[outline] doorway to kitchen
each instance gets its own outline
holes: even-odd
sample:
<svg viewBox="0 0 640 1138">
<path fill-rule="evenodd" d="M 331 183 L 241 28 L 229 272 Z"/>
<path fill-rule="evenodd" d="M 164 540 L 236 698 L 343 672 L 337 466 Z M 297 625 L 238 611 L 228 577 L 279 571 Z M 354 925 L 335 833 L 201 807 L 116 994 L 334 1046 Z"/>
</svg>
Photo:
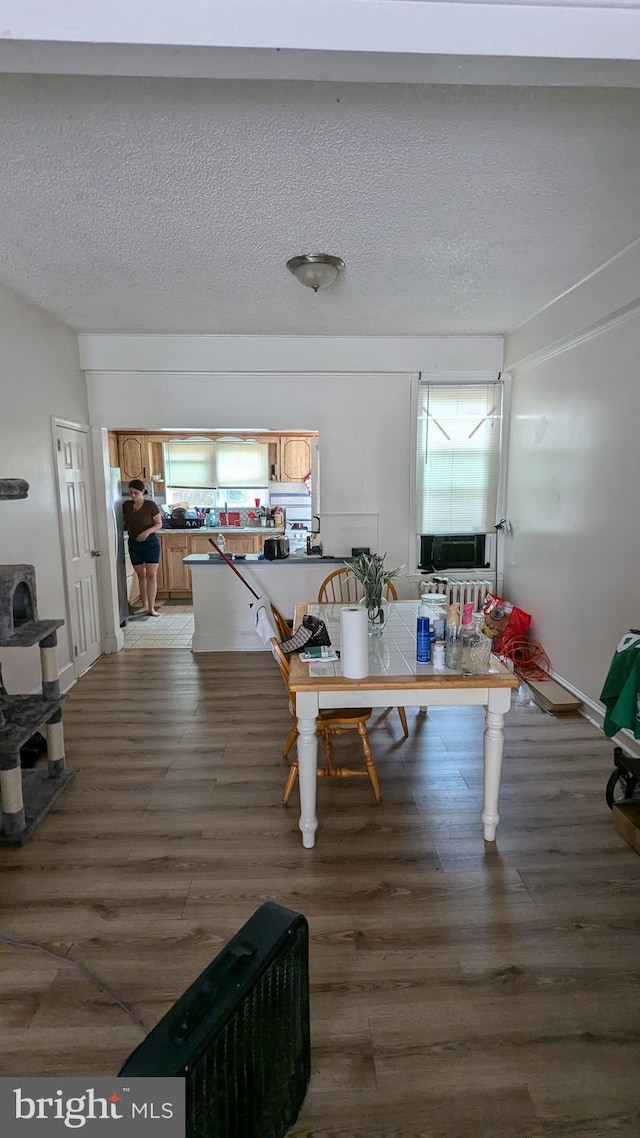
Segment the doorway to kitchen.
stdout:
<svg viewBox="0 0 640 1138">
<path fill-rule="evenodd" d="M 120 505 L 131 480 L 142 480 L 148 497 L 158 505 L 163 521 L 156 607 L 161 615 L 153 618 L 139 610 L 137 578 L 126 554 L 126 537 L 117 564 L 120 597 L 118 643 L 126 649 L 147 648 L 191 649 L 194 630 L 190 568 L 185 562 L 188 556 L 211 554 L 210 536 L 220 535 L 227 552 L 238 558 L 271 555 L 273 544 L 269 537 L 281 537 L 285 555 L 304 556 L 319 539 L 319 435 L 317 430 L 274 431 L 262 428 L 191 431 L 162 427 L 158 431 L 107 429 L 102 444 Z M 116 517 L 115 528 L 122 527 L 121 517 Z"/>
<path fill-rule="evenodd" d="M 164 600 L 159 600 L 156 607 L 160 613 L 160 617 L 151 617 L 145 613 L 135 611 L 135 606 L 123 629 L 125 650 L 132 649 L 164 648 L 173 649 L 191 649 L 194 627 L 193 606 L 187 601 L 180 603 Z"/>
</svg>

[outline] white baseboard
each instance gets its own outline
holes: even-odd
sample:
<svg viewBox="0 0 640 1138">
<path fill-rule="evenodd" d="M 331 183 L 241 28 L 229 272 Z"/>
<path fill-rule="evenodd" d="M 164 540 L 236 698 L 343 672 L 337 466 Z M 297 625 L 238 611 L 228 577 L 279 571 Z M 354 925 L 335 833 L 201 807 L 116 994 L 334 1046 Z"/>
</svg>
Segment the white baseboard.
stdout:
<svg viewBox="0 0 640 1138">
<path fill-rule="evenodd" d="M 62 693 L 65 693 L 71 689 L 76 683 L 75 670 L 72 662 L 70 662 L 62 668 L 60 672 L 60 689 Z"/>
<path fill-rule="evenodd" d="M 605 712 L 601 705 L 588 697 L 582 692 L 571 684 L 563 677 L 551 670 L 549 675 L 583 702 L 583 706 L 579 713 L 595 726 L 602 733 Z M 624 729 L 611 738 L 612 745 L 619 745 L 628 753 L 636 757 L 640 757 L 640 740 L 636 740 L 630 730 Z"/>
<path fill-rule="evenodd" d="M 103 638 L 103 652 L 106 654 L 111 654 L 119 652 L 124 648 L 124 636 L 122 631 L 119 627 L 114 634 L 105 634 Z"/>
</svg>

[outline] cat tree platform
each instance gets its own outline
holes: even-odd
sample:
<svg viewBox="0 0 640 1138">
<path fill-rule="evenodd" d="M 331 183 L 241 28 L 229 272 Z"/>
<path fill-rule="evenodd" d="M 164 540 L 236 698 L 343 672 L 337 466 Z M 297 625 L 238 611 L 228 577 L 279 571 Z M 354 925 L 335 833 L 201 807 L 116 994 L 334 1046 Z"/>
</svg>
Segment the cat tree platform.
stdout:
<svg viewBox="0 0 640 1138">
<path fill-rule="evenodd" d="M 43 620 L 38 619 L 34 566 L 21 564 L 0 566 L 0 645 L 4 648 L 39 646 L 41 666 L 41 694 L 9 694 L 0 686 L 0 797 L 2 809 L 0 820 L 0 846 L 21 846 L 28 840 L 73 776 L 65 764 L 62 710 L 57 653 L 57 631 L 64 623 L 63 619 Z M 20 750 L 41 727 L 45 728 L 47 741 L 47 768 L 22 770 Z"/>
<path fill-rule="evenodd" d="M 46 769 L 22 770 L 20 766 L 20 749 L 43 725 L 49 737 L 49 724 L 54 731 L 57 723 L 62 728 L 62 698 L 50 700 L 38 695 L 17 695 L 13 696 L 0 696 L 0 796 L 2 800 L 2 827 L 0 831 L 0 845 L 22 846 L 29 839 L 47 812 L 73 777 L 73 773 L 66 769 L 64 762 L 50 760 Z"/>
</svg>

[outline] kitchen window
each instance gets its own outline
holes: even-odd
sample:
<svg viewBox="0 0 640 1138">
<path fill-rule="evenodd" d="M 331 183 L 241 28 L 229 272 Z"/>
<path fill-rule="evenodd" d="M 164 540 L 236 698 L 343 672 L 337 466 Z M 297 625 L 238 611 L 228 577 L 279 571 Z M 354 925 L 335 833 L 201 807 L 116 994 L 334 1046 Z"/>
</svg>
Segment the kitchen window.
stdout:
<svg viewBox="0 0 640 1138">
<path fill-rule="evenodd" d="M 216 487 L 215 474 L 215 444 L 212 440 L 173 441 L 164 444 L 165 484 L 170 487 L 201 489 L 210 489 Z"/>
<path fill-rule="evenodd" d="M 469 382 L 443 382 L 440 377 L 437 382 L 421 381 L 418 395 L 417 472 L 417 534 L 453 534 L 494 533 L 500 480 L 503 386 L 501 380 Z"/>
<path fill-rule="evenodd" d="M 268 445 L 263 443 L 231 439 L 218 439 L 215 445 L 215 485 L 219 488 L 248 488 L 265 487 L 269 480 Z"/>
<path fill-rule="evenodd" d="M 268 462 L 268 445 L 244 439 L 223 438 L 215 440 L 195 438 L 169 441 L 164 446 L 166 502 L 169 506 L 179 504 L 223 509 L 232 508 L 253 508 L 258 498 L 263 506 L 268 504 L 269 469 Z"/>
</svg>

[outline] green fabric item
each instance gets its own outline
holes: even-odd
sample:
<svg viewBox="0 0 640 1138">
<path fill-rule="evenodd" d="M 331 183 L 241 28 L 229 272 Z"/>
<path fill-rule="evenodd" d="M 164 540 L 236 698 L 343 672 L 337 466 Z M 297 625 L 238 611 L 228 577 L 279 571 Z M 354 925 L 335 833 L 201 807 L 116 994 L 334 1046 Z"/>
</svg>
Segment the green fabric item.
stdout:
<svg viewBox="0 0 640 1138">
<path fill-rule="evenodd" d="M 611 737 L 624 728 L 631 730 L 636 739 L 640 739 L 640 633 L 631 630 L 622 637 L 610 666 L 600 697 L 606 709 L 603 727 L 606 736 Z"/>
</svg>

